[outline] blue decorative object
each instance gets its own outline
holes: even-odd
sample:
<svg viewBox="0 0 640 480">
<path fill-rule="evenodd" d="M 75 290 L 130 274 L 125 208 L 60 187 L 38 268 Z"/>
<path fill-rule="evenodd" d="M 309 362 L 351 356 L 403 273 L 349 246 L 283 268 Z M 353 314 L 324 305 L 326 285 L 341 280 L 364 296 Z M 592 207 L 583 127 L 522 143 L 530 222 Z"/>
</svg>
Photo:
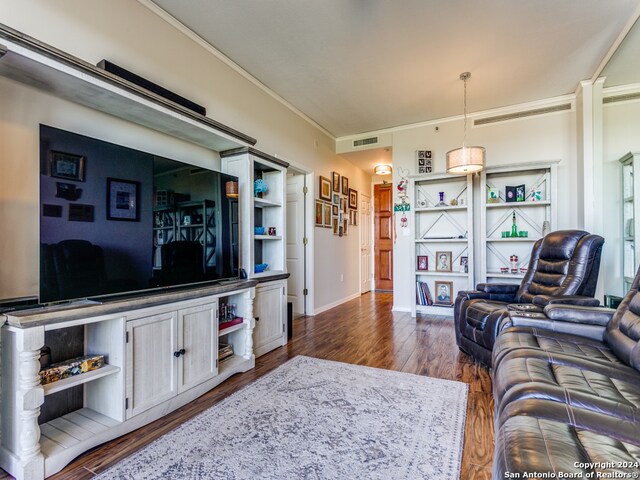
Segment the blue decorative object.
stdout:
<svg viewBox="0 0 640 480">
<path fill-rule="evenodd" d="M 258 196 L 258 194 L 265 193 L 268 189 L 268 187 L 266 183 L 263 179 L 258 179 L 254 181 L 254 196 Z"/>
<path fill-rule="evenodd" d="M 254 268 L 254 272 L 257 273 L 261 273 L 265 271 L 268 267 L 268 264 L 264 263 L 260 263 L 262 264 L 256 264 Z"/>
<path fill-rule="evenodd" d="M 254 234 L 257 235 L 265 235 L 266 231 L 266 229 L 265 227 L 257 226 L 255 227 L 254 228 Z"/>
</svg>

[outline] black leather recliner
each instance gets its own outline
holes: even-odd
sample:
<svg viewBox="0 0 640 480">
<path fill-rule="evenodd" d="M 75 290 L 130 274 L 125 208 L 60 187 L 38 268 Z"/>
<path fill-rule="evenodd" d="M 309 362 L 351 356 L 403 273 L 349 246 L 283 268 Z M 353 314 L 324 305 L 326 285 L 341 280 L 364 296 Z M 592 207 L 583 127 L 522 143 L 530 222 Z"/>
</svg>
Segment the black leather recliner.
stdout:
<svg viewBox="0 0 640 480">
<path fill-rule="evenodd" d="M 492 351 L 500 323 L 507 314 L 507 306 L 511 304 L 524 304 L 530 306 L 529 310 L 540 311 L 549 303 L 569 303 L 587 306 L 596 306 L 600 303 L 594 297 L 599 270 L 601 251 L 604 241 L 602 237 L 578 229 L 552 232 L 534 244 L 527 273 L 520 285 L 499 283 L 482 283 L 477 285 L 475 291 L 460 291 L 454 305 L 454 320 L 456 324 L 456 341 L 461 350 L 467 353 L 490 368 Z"/>
<path fill-rule="evenodd" d="M 496 409 L 495 422 L 496 430 L 493 478 L 523 478 L 525 473 L 556 475 L 543 478 L 575 478 L 634 478 L 640 472 L 640 270 L 629 291 L 617 310 L 567 305 L 547 305 L 542 313 L 524 314 L 514 311 L 508 313 L 502 324 L 515 326 L 500 330 L 493 352 L 493 386 Z M 577 325 L 589 325 L 589 330 L 578 330 L 582 335 L 563 333 Z M 532 321 L 536 326 L 523 326 Z M 559 328 L 565 322 L 568 329 Z"/>
</svg>

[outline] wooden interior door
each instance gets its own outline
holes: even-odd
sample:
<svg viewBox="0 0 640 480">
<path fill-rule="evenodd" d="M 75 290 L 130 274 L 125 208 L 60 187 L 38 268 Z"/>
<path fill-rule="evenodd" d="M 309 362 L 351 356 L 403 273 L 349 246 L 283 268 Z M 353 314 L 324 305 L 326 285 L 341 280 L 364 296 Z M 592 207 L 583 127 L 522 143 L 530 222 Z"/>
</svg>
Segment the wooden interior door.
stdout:
<svg viewBox="0 0 640 480">
<path fill-rule="evenodd" d="M 393 290 L 393 215 L 392 184 L 380 184 L 374 186 L 374 226 L 375 286 L 376 290 Z"/>
</svg>

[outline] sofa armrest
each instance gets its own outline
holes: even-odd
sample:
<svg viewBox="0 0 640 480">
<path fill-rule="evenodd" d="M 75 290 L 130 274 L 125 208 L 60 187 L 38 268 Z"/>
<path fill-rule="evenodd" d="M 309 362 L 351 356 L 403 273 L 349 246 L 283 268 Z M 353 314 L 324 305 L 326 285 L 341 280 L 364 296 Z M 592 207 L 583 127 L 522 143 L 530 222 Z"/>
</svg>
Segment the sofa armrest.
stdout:
<svg viewBox="0 0 640 480">
<path fill-rule="evenodd" d="M 460 296 L 465 298 L 465 300 L 482 299 L 489 299 L 490 295 L 487 293 L 482 291 L 476 290 L 472 290 L 468 291 L 459 291 L 458 294 L 459 298 Z"/>
<path fill-rule="evenodd" d="M 476 286 L 477 290 L 485 292 L 489 294 L 514 294 L 519 290 L 520 285 L 516 284 L 498 283 L 481 283 Z"/>
<path fill-rule="evenodd" d="M 553 304 L 562 304 L 589 307 L 597 307 L 601 304 L 598 299 L 591 297 L 576 295 L 555 296 L 547 295 L 537 295 L 532 299 L 532 303 L 538 306 L 543 307 Z"/>
<path fill-rule="evenodd" d="M 552 320 L 573 323 L 589 325 L 606 326 L 613 316 L 616 310 L 602 307 L 588 307 L 573 305 L 551 304 L 545 307 L 544 312 L 547 317 Z"/>
</svg>

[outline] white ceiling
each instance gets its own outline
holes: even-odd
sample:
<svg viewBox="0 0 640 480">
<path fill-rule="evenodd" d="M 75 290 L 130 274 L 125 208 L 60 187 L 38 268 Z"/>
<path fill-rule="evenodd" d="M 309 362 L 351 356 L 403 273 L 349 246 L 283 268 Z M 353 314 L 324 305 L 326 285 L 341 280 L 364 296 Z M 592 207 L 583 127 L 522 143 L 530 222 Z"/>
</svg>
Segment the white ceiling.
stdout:
<svg viewBox="0 0 640 480">
<path fill-rule="evenodd" d="M 327 0 L 152 0 L 157 4 L 282 97 L 336 136 L 342 136 L 462 114 L 462 83 L 458 78 L 462 71 L 472 71 L 472 77 L 468 84 L 469 111 L 477 111 L 573 93 L 581 80 L 590 78 L 637 6 L 638 0 Z"/>
<path fill-rule="evenodd" d="M 640 83 L 640 24 L 637 20 L 635 24 L 631 29 L 623 41 L 605 67 L 601 74 L 605 79 L 605 86 L 609 87 Z"/>
<path fill-rule="evenodd" d="M 371 149 L 354 152 L 344 153 L 340 155 L 364 171 L 372 176 L 374 180 L 391 180 L 391 176 L 387 175 L 378 175 L 374 174 L 374 169 L 376 165 L 392 165 L 392 148 L 374 148 L 376 149 Z"/>
</svg>

